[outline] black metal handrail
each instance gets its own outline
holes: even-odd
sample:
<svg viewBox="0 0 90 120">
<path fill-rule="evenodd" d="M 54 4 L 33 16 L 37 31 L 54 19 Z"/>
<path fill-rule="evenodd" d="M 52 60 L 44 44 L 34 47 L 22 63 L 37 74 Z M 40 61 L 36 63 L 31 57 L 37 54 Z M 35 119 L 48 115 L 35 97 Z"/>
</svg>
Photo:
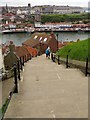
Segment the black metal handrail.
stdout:
<svg viewBox="0 0 90 120">
<path fill-rule="evenodd" d="M 60 60 L 61 62 L 60 57 L 60 55 L 56 56 L 55 53 L 51 53 L 51 60 L 54 62 L 58 62 L 58 66 L 59 65 L 61 64 Z M 86 77 L 89 73 L 90 76 L 90 74 L 89 61 L 87 56 L 85 69 L 85 71 L 84 69 L 85 75 Z M 66 68 L 70 67 L 69 58 L 68 54 L 66 57 L 65 65 L 66 63 Z"/>
<path fill-rule="evenodd" d="M 14 66 L 9 70 L 13 71 L 14 82 L 14 86 L 10 92 L 8 96 L 8 98 L 6 98 L 6 100 L 1 109 L 2 114 L 0 119 L 3 120 L 5 114 L 10 101 L 12 97 L 13 93 L 18 93 L 18 78 L 20 80 L 21 79 L 20 76 L 20 64 L 21 66 L 20 61 L 17 61 L 16 65 L 15 63 Z"/>
<path fill-rule="evenodd" d="M 90 76 L 90 73 L 89 68 L 90 70 L 89 66 L 88 57 L 86 59 L 86 66 L 85 75 L 86 77 L 89 73 Z"/>
<path fill-rule="evenodd" d="M 18 83 L 18 79 L 16 78 L 18 78 L 17 73 L 17 65 L 15 63 L 14 66 L 10 69 L 14 72 L 13 76 L 15 81 L 14 82 L 15 85 L 14 86 L 10 92 L 8 98 L 6 98 L 6 100 L 1 109 L 2 113 L 1 118 L 1 120 L 3 120 L 5 114 L 10 101 L 13 94 L 14 93 L 18 93 L 18 85 L 17 87 Z"/>
<path fill-rule="evenodd" d="M 14 64 L 13 67 L 9 70 L 13 72 L 13 75 L 12 75 L 14 78 L 14 86 L 10 92 L 8 98 L 7 98 L 5 103 L 4 104 L 1 109 L 2 109 L 3 109 L 3 112 L 0 119 L 3 120 L 5 114 L 9 103 L 12 97 L 13 93 L 18 93 L 19 92 L 18 87 L 18 83 L 19 81 L 17 80 L 21 80 L 21 78 L 20 71 L 24 71 L 23 70 L 24 63 L 32 59 L 32 57 L 29 53 L 28 55 L 23 56 L 18 59 L 17 63 Z M 1 110 L 1 111 L 2 111 L 2 110 Z"/>
</svg>

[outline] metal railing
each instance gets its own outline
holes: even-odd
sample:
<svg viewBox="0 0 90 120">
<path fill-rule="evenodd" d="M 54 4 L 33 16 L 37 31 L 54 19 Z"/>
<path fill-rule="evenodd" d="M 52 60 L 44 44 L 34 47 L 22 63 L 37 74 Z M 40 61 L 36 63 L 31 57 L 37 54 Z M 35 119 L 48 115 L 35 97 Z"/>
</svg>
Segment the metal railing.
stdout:
<svg viewBox="0 0 90 120">
<path fill-rule="evenodd" d="M 51 53 L 51 59 L 53 62 L 57 62 L 58 64 L 59 65 L 60 65 L 62 60 L 60 60 L 60 55 L 56 56 L 56 54 L 55 53 Z M 88 56 L 86 59 L 86 63 L 85 61 L 86 64 L 84 68 L 83 66 L 84 70 L 85 76 L 90 75 L 90 70 L 89 66 L 90 68 L 89 63 Z M 64 62 L 66 66 L 66 68 L 72 67 L 71 66 L 70 67 L 71 63 L 69 63 L 69 56 L 67 55 L 65 59 L 66 59 Z M 73 63 L 72 64 L 74 67 Z M 75 67 L 77 66 L 76 64 Z"/>
<path fill-rule="evenodd" d="M 19 60 L 16 65 L 15 63 L 14 66 L 12 68 L 14 80 L 14 86 L 8 94 L 8 96 L 4 102 L 4 104 L 3 104 L 1 109 L 2 115 L 1 116 L 1 120 L 3 120 L 5 114 L 9 103 L 12 97 L 13 93 L 18 93 L 18 77 L 20 80 L 20 74 L 19 70 L 20 72 Z M 5 82 L 5 81 L 4 80 L 4 82 Z"/>
<path fill-rule="evenodd" d="M 19 91 L 18 88 L 18 84 L 21 79 L 21 71 L 23 71 L 23 69 L 24 63 L 30 60 L 31 60 L 32 56 L 31 58 L 31 54 L 30 57 L 29 56 L 27 60 L 25 57 L 26 56 L 20 57 L 20 59 L 16 62 L 18 63 L 15 63 L 11 69 L 12 69 L 13 73 L 14 82 L 14 86 L 11 90 L 8 95 L 8 99 L 7 97 L 6 100 L 4 104 L 2 105 L 1 112 L 2 116 L 1 114 L 0 120 L 3 120 L 4 118 L 4 116 L 6 112 L 8 106 L 13 94 L 16 93 L 20 92 Z M 18 82 L 18 80 L 19 80 L 19 81 Z"/>
<path fill-rule="evenodd" d="M 89 73 L 90 76 L 90 71 L 88 58 L 86 60 L 86 66 L 85 75 L 86 77 Z"/>
</svg>

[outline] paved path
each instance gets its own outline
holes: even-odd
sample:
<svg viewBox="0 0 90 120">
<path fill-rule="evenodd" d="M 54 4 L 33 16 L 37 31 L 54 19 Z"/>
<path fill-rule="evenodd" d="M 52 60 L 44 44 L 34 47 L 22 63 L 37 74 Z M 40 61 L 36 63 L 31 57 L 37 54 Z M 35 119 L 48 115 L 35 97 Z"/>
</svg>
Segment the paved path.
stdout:
<svg viewBox="0 0 90 120">
<path fill-rule="evenodd" d="M 23 80 L 19 85 L 19 92 L 18 94 L 14 94 L 7 110 L 5 117 L 8 118 L 81 118 L 79 117 L 84 118 L 88 117 L 88 77 L 85 77 L 83 73 L 76 69 L 70 69 L 72 68 L 66 69 L 65 66 L 54 63 L 50 60 L 46 59 L 44 55 L 41 56 L 36 58 L 34 58 L 25 64 L 25 66 L 23 74 Z"/>
<path fill-rule="evenodd" d="M 0 80 L 0 109 L 2 106 L 2 82 Z"/>
</svg>

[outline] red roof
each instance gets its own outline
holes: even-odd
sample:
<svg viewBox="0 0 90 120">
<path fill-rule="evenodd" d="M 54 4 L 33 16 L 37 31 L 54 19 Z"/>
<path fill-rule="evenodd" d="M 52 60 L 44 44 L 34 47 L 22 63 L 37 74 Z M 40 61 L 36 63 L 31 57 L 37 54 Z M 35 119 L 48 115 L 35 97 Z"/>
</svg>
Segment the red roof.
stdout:
<svg viewBox="0 0 90 120">
<path fill-rule="evenodd" d="M 37 52 L 38 53 L 36 49 L 29 46 L 25 46 L 26 48 L 33 57 L 37 56 Z"/>
<path fill-rule="evenodd" d="M 18 57 L 22 57 L 30 53 L 28 51 L 24 46 L 16 46 L 15 48 L 15 52 Z"/>
<path fill-rule="evenodd" d="M 68 45 L 69 42 L 59 42 L 58 45 L 59 48 L 63 48 L 61 47 Z"/>
<path fill-rule="evenodd" d="M 87 27 L 89 25 L 87 24 L 73 24 L 74 27 Z"/>
<path fill-rule="evenodd" d="M 33 24 L 28 24 L 25 26 L 29 27 L 33 26 Z"/>
<path fill-rule="evenodd" d="M 7 13 L 3 15 L 7 16 L 14 16 L 14 14 L 12 13 Z"/>
<path fill-rule="evenodd" d="M 55 39 L 54 33 L 49 34 L 51 35 L 44 33 L 34 33 L 31 38 L 22 43 L 24 45 L 29 45 L 30 47 L 34 47 L 41 43 L 45 44 L 49 44 L 48 43 L 52 38 Z"/>
</svg>

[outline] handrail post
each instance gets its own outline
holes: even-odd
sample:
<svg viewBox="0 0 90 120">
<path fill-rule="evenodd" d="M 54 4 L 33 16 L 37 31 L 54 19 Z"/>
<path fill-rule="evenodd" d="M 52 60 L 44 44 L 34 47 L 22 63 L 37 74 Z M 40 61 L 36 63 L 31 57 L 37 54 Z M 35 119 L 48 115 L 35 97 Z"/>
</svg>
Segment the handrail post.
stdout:
<svg viewBox="0 0 90 120">
<path fill-rule="evenodd" d="M 31 53 L 29 58 L 31 61 L 32 57 L 32 56 Z"/>
<path fill-rule="evenodd" d="M 26 60 L 28 61 L 28 53 L 26 56 Z"/>
<path fill-rule="evenodd" d="M 25 62 L 27 62 L 27 55 L 25 55 Z"/>
<path fill-rule="evenodd" d="M 51 59 L 53 62 L 53 53 L 51 53 Z"/>
<path fill-rule="evenodd" d="M 60 65 L 60 55 L 58 55 L 58 65 Z"/>
<path fill-rule="evenodd" d="M 22 61 L 21 56 L 20 59 L 20 69 L 23 70 Z"/>
<path fill-rule="evenodd" d="M 15 63 L 14 66 L 14 74 L 15 86 L 14 93 L 18 93 L 18 88 L 17 75 L 17 68 Z"/>
<path fill-rule="evenodd" d="M 55 62 L 55 55 L 53 55 L 53 62 Z"/>
<path fill-rule="evenodd" d="M 87 76 L 88 72 L 88 56 L 86 60 L 86 65 L 85 76 Z"/>
<path fill-rule="evenodd" d="M 66 61 L 66 68 L 68 68 L 68 56 L 67 54 Z"/>
<path fill-rule="evenodd" d="M 19 60 L 17 65 L 18 71 L 18 79 L 21 80 L 20 75 L 20 63 Z"/>
<path fill-rule="evenodd" d="M 24 60 L 25 60 L 23 55 L 23 67 L 24 65 Z"/>
<path fill-rule="evenodd" d="M 29 60 L 29 53 L 28 55 L 28 62 Z"/>
</svg>

